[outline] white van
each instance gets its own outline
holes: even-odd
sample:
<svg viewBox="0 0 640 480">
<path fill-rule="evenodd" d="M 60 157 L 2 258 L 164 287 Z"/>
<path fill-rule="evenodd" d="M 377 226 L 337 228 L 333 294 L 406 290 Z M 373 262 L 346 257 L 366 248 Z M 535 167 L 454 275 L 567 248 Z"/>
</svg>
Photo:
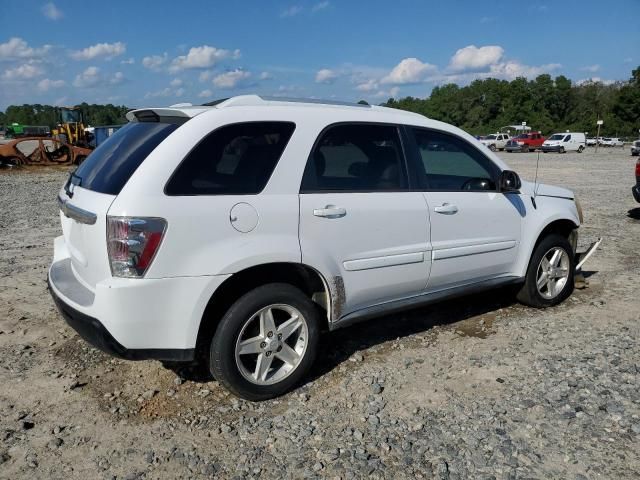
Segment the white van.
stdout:
<svg viewBox="0 0 640 480">
<path fill-rule="evenodd" d="M 556 133 L 550 136 L 542 145 L 541 150 L 544 152 L 553 152 L 564 153 L 568 151 L 576 151 L 580 153 L 586 148 L 586 138 L 584 133 L 578 132 L 567 132 L 565 133 Z"/>
</svg>

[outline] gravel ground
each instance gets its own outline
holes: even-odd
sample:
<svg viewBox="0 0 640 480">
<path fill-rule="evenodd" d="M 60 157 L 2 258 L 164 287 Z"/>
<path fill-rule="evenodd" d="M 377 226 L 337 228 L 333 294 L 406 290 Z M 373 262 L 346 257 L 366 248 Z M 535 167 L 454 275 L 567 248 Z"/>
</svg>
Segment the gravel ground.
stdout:
<svg viewBox="0 0 640 480">
<path fill-rule="evenodd" d="M 180 377 L 157 362 L 128 362 L 115 360 L 87 346 L 59 317 L 46 290 L 45 276 L 52 252 L 52 239 L 60 233 L 54 196 L 67 175 L 66 169 L 47 168 L 0 172 L 0 469 L 1 478 L 304 478 L 467 478 L 494 479 L 539 478 L 639 478 L 640 466 L 640 256 L 640 210 L 631 197 L 634 164 L 626 148 L 576 154 L 540 155 L 540 180 L 574 188 L 584 207 L 586 224 L 580 229 L 582 247 L 603 235 L 604 245 L 586 266 L 589 288 L 578 290 L 562 306 L 542 311 L 522 307 L 504 290 L 387 317 L 324 336 L 317 365 L 305 385 L 280 399 L 254 404 L 234 399 L 217 384 L 183 371 Z M 537 154 L 501 154 L 525 178 L 533 180 Z"/>
</svg>

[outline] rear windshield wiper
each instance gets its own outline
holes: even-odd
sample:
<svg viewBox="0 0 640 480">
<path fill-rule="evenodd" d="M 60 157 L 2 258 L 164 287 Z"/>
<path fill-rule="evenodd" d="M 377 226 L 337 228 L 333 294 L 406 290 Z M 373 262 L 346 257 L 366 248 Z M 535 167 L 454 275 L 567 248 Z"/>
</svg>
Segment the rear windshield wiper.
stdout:
<svg viewBox="0 0 640 480">
<path fill-rule="evenodd" d="M 70 173 L 69 177 L 64 187 L 64 189 L 68 196 L 71 198 L 73 197 L 73 190 L 72 185 L 77 186 L 81 186 L 82 182 L 82 177 L 78 176 L 75 172 L 76 172 L 74 169 L 74 171 Z M 73 180 L 76 179 L 78 180 Z"/>
</svg>

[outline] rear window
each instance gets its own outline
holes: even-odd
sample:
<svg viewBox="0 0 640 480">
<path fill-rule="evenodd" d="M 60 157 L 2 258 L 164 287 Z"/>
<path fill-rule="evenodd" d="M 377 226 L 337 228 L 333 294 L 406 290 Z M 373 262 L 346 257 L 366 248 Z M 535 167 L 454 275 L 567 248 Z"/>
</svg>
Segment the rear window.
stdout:
<svg viewBox="0 0 640 480">
<path fill-rule="evenodd" d="M 288 122 L 248 122 L 230 125 L 217 129 L 204 138 L 187 156 L 174 172 L 165 189 L 165 193 L 172 196 L 195 195 L 256 194 L 262 191 L 272 174 L 295 128 L 295 124 Z"/>
<path fill-rule="evenodd" d="M 173 123 L 143 122 L 131 122 L 118 130 L 103 143 L 96 148 L 78 168 L 72 176 L 73 183 L 84 188 L 97 192 L 114 195 L 118 194 L 135 171 L 149 154 L 170 134 L 180 126 Z"/>
</svg>

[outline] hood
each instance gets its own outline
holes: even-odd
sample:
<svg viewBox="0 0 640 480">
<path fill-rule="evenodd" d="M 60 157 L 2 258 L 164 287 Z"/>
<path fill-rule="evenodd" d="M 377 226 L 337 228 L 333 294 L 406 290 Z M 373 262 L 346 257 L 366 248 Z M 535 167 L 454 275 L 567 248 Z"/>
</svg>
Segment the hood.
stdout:
<svg viewBox="0 0 640 480">
<path fill-rule="evenodd" d="M 538 182 L 537 187 L 533 182 L 523 181 L 522 182 L 521 192 L 530 195 L 534 195 L 534 189 L 537 190 L 537 196 L 545 196 L 563 198 L 574 200 L 575 196 L 571 190 L 565 188 Z"/>
</svg>

